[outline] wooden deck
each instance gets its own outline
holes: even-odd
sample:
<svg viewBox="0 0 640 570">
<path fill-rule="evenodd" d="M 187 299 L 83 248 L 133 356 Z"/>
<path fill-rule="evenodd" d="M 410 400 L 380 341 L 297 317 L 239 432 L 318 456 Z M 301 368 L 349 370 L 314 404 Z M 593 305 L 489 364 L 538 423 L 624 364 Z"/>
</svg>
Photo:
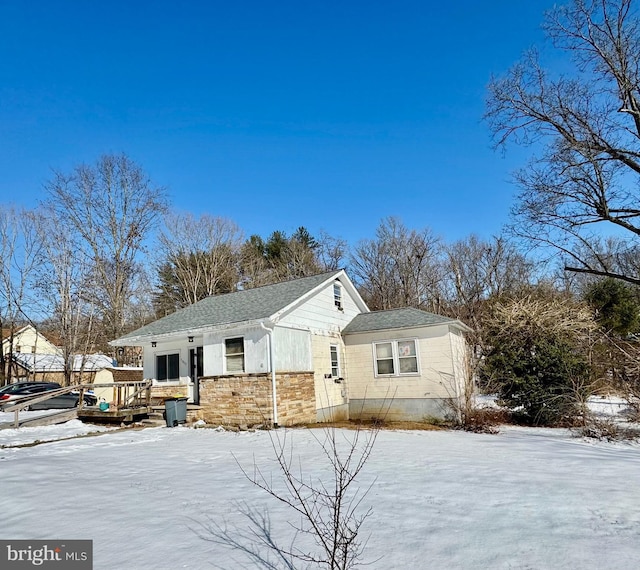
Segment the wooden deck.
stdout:
<svg viewBox="0 0 640 570">
<path fill-rule="evenodd" d="M 18 428 L 22 426 L 50 425 L 65 422 L 75 418 L 96 422 L 104 421 L 109 422 L 133 421 L 147 416 L 152 412 L 151 401 L 151 380 L 137 382 L 118 382 L 106 384 L 82 384 L 69 386 L 48 392 L 26 397 L 4 405 L 1 410 L 7 412 L 14 411 L 14 421 L 1 424 L 0 428 Z M 74 391 L 79 391 L 79 403 L 76 408 L 51 410 L 51 413 L 33 418 L 21 419 L 19 414 L 33 404 L 43 402 L 56 396 L 68 393 Z M 102 410 L 97 406 L 85 406 L 83 399 L 84 393 L 98 387 L 105 387 L 114 389 L 114 399 L 108 410 Z"/>
<path fill-rule="evenodd" d="M 77 410 L 77 417 L 83 421 L 98 422 L 131 422 L 148 416 L 153 410 L 152 406 L 130 407 L 115 407 L 104 411 L 94 406 L 89 407 L 85 406 L 82 410 Z"/>
</svg>

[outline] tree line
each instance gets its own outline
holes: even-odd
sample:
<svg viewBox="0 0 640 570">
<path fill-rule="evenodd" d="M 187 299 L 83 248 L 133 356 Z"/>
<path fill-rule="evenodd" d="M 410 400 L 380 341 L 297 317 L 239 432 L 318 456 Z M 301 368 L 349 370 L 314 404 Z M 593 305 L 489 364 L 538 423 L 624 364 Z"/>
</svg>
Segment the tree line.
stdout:
<svg viewBox="0 0 640 570">
<path fill-rule="evenodd" d="M 502 235 L 486 239 L 473 235 L 449 244 L 428 228 L 410 229 L 397 217 L 382 218 L 372 238 L 363 239 L 351 247 L 343 239 L 321 232 L 315 237 L 302 225 L 290 235 L 279 229 L 266 236 L 246 235 L 234 221 L 208 214 L 177 213 L 171 209 L 165 189 L 151 182 L 141 167 L 123 154 L 102 156 L 92 165 L 80 165 L 67 174 L 56 172 L 46 186 L 42 201 L 35 210 L 0 209 L 1 292 L 0 319 L 9 337 L 27 322 L 56 335 L 71 377 L 73 355 L 100 351 L 110 354 L 109 340 L 206 297 L 302 277 L 345 267 L 371 310 L 414 307 L 462 320 L 473 329 L 468 339 L 484 368 L 482 378 L 490 386 L 505 369 L 504 361 L 496 368 L 491 349 L 519 336 L 510 330 L 507 340 L 499 335 L 509 330 L 504 307 L 535 297 L 538 303 L 591 303 L 591 315 L 597 308 L 606 330 L 624 335 L 638 331 L 638 290 L 619 281 L 604 288 L 601 278 L 582 275 L 565 280 L 557 273 L 540 271 L 540 264 L 527 257 L 517 241 Z M 1 363 L 4 380 L 11 376 L 12 361 L 3 353 Z M 118 361 L 126 363 L 127 355 L 119 354 Z M 612 303 L 622 295 L 624 303 Z"/>
<path fill-rule="evenodd" d="M 78 166 L 68 173 L 54 172 L 36 209 L 0 208 L 0 318 L 3 329 L 14 332 L 27 322 L 53 332 L 68 355 L 84 351 L 109 350 L 107 342 L 143 324 L 212 295 L 265 285 L 346 267 L 372 310 L 411 306 L 442 313 L 454 313 L 474 325 L 474 314 L 461 308 L 531 281 L 533 265 L 503 236 L 486 240 L 473 236 L 450 245 L 427 229 L 410 229 L 397 217 L 382 218 L 374 236 L 350 247 L 344 239 L 322 232 L 314 236 L 302 225 L 290 235 L 278 228 L 266 236 L 246 235 L 233 220 L 207 214 L 177 213 L 171 209 L 166 190 L 150 180 L 141 167 L 124 154 L 101 156 L 94 164 Z"/>
</svg>

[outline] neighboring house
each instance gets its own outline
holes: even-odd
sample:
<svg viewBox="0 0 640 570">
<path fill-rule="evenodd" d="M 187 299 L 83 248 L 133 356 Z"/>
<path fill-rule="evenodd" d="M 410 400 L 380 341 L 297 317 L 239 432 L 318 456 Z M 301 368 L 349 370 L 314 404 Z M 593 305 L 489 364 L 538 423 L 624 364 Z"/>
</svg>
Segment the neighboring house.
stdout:
<svg viewBox="0 0 640 570">
<path fill-rule="evenodd" d="M 144 355 L 144 377 L 154 379 L 154 396 L 184 395 L 201 407 L 201 415 L 207 422 L 244 424 L 271 423 L 286 425 L 384 414 L 380 405 L 386 402 L 393 419 L 414 419 L 444 415 L 447 402 L 454 402 L 463 383 L 465 352 L 462 332 L 469 329 L 461 323 L 412 309 L 371 313 L 344 271 L 340 270 L 323 274 L 207 298 L 110 342 L 114 346 L 142 346 Z"/>
<path fill-rule="evenodd" d="M 45 334 L 38 331 L 31 325 L 27 325 L 13 332 L 13 338 L 9 329 L 2 329 L 2 348 L 3 354 L 8 355 L 11 353 L 60 355 L 61 351 Z"/>
<path fill-rule="evenodd" d="M 50 381 L 64 383 L 64 358 L 60 354 L 14 353 L 12 358 L 18 371 L 17 375 L 19 380 Z M 89 355 L 75 355 L 73 362 L 72 383 L 93 383 L 97 374 L 105 368 L 113 367 L 113 360 L 104 354 L 93 354 Z"/>
</svg>

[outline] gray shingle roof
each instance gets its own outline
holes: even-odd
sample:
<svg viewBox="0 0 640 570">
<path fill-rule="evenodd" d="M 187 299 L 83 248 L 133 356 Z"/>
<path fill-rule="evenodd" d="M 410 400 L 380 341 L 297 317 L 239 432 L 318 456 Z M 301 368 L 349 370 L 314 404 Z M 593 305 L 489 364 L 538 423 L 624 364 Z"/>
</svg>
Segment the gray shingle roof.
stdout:
<svg viewBox="0 0 640 570">
<path fill-rule="evenodd" d="M 193 331 L 205 327 L 212 327 L 269 318 L 321 284 L 342 272 L 338 270 L 304 278 L 221 295 L 211 296 L 153 322 L 117 339 L 114 343 L 120 344 L 124 341 L 183 331 Z"/>
<path fill-rule="evenodd" d="M 456 320 L 430 313 L 414 308 L 401 308 L 358 314 L 343 330 L 343 334 L 348 334 L 393 329 L 399 329 L 446 324 L 455 325 L 466 330 L 466 326 Z"/>
</svg>

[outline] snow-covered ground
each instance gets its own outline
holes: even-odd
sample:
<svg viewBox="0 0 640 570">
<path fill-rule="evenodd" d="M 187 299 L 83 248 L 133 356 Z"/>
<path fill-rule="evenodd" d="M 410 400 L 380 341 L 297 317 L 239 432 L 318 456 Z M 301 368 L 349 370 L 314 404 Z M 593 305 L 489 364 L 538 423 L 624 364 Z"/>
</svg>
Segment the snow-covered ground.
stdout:
<svg viewBox="0 0 640 570">
<path fill-rule="evenodd" d="M 467 433 L 459 431 L 381 431 L 372 455 L 359 480 L 363 488 L 374 483 L 362 507 L 374 509 L 364 528 L 371 536 L 364 556 L 377 569 L 635 569 L 640 566 L 640 446 L 636 443 L 606 443 L 577 439 L 565 430 L 506 427 L 496 435 Z M 120 430 L 94 437 L 63 440 L 30 447 L 5 447 L 0 449 L 1 506 L 0 535 L 3 539 L 94 539 L 94 569 L 253 568 L 252 563 L 240 564 L 240 554 L 199 538 L 198 523 L 210 519 L 243 529 L 248 525 L 236 506 L 238 501 L 269 511 L 275 535 L 287 544 L 293 533 L 288 523 L 292 513 L 243 478 L 236 460 L 249 469 L 255 463 L 278 480 L 268 432 L 228 432 L 206 429 L 164 428 Z M 307 474 L 321 474 L 326 464 L 310 430 L 285 430 Z M 21 441 L 53 439 L 56 429 L 66 437 L 87 428 L 73 421 L 34 437 L 30 428 L 0 431 L 0 444 L 13 446 Z M 351 432 L 338 430 L 338 437 L 351 437 Z"/>
<path fill-rule="evenodd" d="M 0 446 L 12 446 L 30 444 L 37 442 L 45 442 L 57 440 L 94 433 L 108 431 L 116 428 L 111 427 L 86 424 L 79 420 L 72 420 L 62 424 L 45 426 L 24 427 L 20 429 L 0 429 Z M 40 410 L 42 411 L 24 412 L 20 412 L 20 420 L 30 419 L 51 414 L 51 410 Z M 0 425 L 6 425 L 14 421 L 14 413 L 0 413 Z"/>
</svg>

